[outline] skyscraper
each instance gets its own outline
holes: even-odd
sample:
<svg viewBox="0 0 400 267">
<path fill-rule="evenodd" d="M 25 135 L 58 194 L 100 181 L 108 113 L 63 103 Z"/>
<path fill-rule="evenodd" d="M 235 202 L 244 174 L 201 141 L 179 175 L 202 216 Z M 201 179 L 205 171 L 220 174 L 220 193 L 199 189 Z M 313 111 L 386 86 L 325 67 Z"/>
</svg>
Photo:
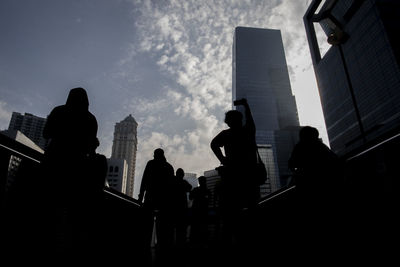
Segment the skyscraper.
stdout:
<svg viewBox="0 0 400 267">
<path fill-rule="evenodd" d="M 279 189 L 287 176 L 291 174 L 287 166 L 287 162 L 292 148 L 297 140 L 292 139 L 293 134 L 286 134 L 294 132 L 296 136 L 298 130 L 299 122 L 297 111 L 296 102 L 291 90 L 290 82 L 280 30 L 241 27 L 237 27 L 234 34 L 233 49 L 232 76 L 232 94 L 233 100 L 247 98 L 249 104 L 253 115 L 256 126 L 256 141 L 263 152 L 261 154 L 268 158 L 263 159 L 268 166 L 272 159 L 275 164 L 275 168 L 269 168 L 274 170 L 269 173 L 272 192 Z M 273 149 L 270 151 L 264 151 L 267 147 Z"/>
<path fill-rule="evenodd" d="M 111 158 L 118 159 L 126 159 L 128 166 L 128 172 L 126 186 L 126 195 L 133 197 L 134 189 L 135 166 L 136 162 L 137 144 L 137 127 L 138 125 L 134 118 L 130 115 L 123 120 L 115 125 L 113 145 Z"/>
<path fill-rule="evenodd" d="M 28 113 L 22 114 L 17 112 L 13 112 L 8 129 L 9 130 L 17 130 L 21 132 L 30 139 L 37 145 L 42 149 L 45 150 L 47 142 L 43 137 L 43 130 L 46 122 L 46 118 L 42 118 Z"/>
<path fill-rule="evenodd" d="M 331 149 L 341 156 L 369 143 L 373 143 L 400 130 L 400 44 L 398 36 L 400 21 L 398 17 L 400 13 L 400 2 L 396 0 L 379 0 L 357 1 L 313 0 L 304 16 L 304 21 L 312 59 L 317 80 L 321 102 Z M 320 48 L 329 43 L 329 48 L 323 56 L 320 52 Z M 322 40 L 317 37 L 317 29 L 322 29 L 321 33 L 326 37 Z"/>
</svg>

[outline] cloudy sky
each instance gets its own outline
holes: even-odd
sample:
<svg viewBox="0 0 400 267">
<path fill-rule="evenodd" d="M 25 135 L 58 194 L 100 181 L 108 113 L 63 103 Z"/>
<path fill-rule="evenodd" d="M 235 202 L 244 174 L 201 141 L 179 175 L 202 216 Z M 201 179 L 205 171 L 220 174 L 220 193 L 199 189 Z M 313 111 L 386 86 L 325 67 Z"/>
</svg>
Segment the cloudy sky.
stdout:
<svg viewBox="0 0 400 267">
<path fill-rule="evenodd" d="M 83 87 L 88 90 L 91 111 L 97 118 L 99 126 L 98 134 L 101 144 L 97 151 L 109 157 L 111 153 L 114 125 L 131 113 L 139 124 L 138 131 L 137 179 L 141 177 L 144 164 L 151 158 L 153 150 L 158 147 L 164 147 L 168 161 L 178 168 L 201 175 L 204 171 L 215 168 L 218 164 L 209 147 L 210 139 L 227 126 L 223 124 L 224 112 L 231 108 L 231 81 L 232 39 L 235 26 L 244 26 L 277 29 L 281 30 L 293 93 L 296 98 L 301 125 L 313 125 L 319 129 L 326 144 L 327 138 L 320 103 L 302 18 L 311 0 L 201 0 L 142 0 L 18 0 L 0 0 L 0 130 L 7 129 L 12 111 L 46 117 L 54 106 L 64 104 L 70 87 Z"/>
</svg>

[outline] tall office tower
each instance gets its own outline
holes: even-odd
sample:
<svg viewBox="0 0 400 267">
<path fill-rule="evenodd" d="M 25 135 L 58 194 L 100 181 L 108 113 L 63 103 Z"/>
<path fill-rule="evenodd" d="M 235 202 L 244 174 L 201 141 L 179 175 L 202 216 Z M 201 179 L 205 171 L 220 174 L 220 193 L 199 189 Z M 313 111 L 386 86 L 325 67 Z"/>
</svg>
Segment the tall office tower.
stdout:
<svg viewBox="0 0 400 267">
<path fill-rule="evenodd" d="M 290 82 L 280 30 L 240 27 L 236 27 L 234 35 L 233 48 L 232 79 L 232 94 L 233 100 L 239 99 L 244 97 L 248 100 L 256 126 L 256 141 L 260 148 L 271 147 L 273 151 L 262 153 L 274 159 L 265 159 L 266 162 L 274 161 L 275 167 L 271 168 L 269 172 L 271 191 L 275 191 L 285 184 L 287 177 L 291 175 L 287 163 L 288 159 L 297 139 L 293 140 L 292 136 L 296 136 L 299 128 L 299 121 L 297 111 L 296 102 L 291 90 Z"/>
<path fill-rule="evenodd" d="M 400 28 L 400 1 L 396 0 L 341 1 L 331 0 L 313 0 L 304 16 L 304 21 L 320 95 L 327 131 L 330 142 L 331 149 L 341 156 L 350 153 L 358 148 L 381 141 L 399 132 L 400 128 L 400 42 L 398 36 Z M 325 45 L 330 47 L 323 56 L 319 49 Z M 324 38 L 319 40 L 317 32 L 320 28 Z"/>
<path fill-rule="evenodd" d="M 134 184 L 135 170 L 137 147 L 137 127 L 138 125 L 134 118 L 130 115 L 123 120 L 115 125 L 113 145 L 111 158 L 118 159 L 126 159 L 128 166 L 128 172 L 126 186 L 126 195 L 133 197 L 134 191 Z"/>
<path fill-rule="evenodd" d="M 47 144 L 47 140 L 43 138 L 42 133 L 43 135 L 43 130 L 46 122 L 46 118 L 42 118 L 28 113 L 22 114 L 17 112 L 13 112 L 9 125 L 8 130 L 17 130 L 21 132 L 30 139 L 37 145 L 42 149 L 45 150 Z"/>
<path fill-rule="evenodd" d="M 107 160 L 108 170 L 106 179 L 109 187 L 114 189 L 122 193 L 126 194 L 126 187 L 127 181 L 128 167 L 127 163 L 125 159 L 121 159 L 111 158 Z"/>
</svg>

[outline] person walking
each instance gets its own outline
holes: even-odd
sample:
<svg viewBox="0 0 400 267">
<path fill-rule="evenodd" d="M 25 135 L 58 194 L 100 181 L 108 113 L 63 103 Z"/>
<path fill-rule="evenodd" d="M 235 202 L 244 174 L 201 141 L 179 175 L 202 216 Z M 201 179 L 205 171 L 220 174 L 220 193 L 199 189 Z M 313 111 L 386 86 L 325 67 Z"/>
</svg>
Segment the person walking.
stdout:
<svg viewBox="0 0 400 267">
<path fill-rule="evenodd" d="M 146 246 L 151 249 L 153 235 L 154 221 L 155 221 L 156 248 L 157 260 L 163 261 L 168 255 L 173 245 L 174 237 L 174 222 L 172 214 L 174 201 L 172 199 L 174 181 L 175 179 L 173 166 L 167 162 L 163 149 L 159 148 L 154 150 L 154 158 L 148 161 L 144 170 L 138 198 L 139 202 L 143 204 L 145 219 L 144 229 L 147 242 Z"/>
</svg>

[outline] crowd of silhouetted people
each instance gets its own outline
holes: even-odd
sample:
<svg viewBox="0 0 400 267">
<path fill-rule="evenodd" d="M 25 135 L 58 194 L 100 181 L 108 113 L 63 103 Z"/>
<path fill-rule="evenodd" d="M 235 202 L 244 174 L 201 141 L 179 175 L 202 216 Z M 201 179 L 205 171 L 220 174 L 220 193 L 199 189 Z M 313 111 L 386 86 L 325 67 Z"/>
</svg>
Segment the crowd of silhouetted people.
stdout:
<svg viewBox="0 0 400 267">
<path fill-rule="evenodd" d="M 70 90 L 66 104 L 54 108 L 48 116 L 43 135 L 49 142 L 40 168 L 42 186 L 37 195 L 38 216 L 44 218 L 36 231 L 46 233 L 42 235 L 54 254 L 64 258 L 86 255 L 96 257 L 105 251 L 98 239 L 101 234 L 102 209 L 103 193 L 107 170 L 106 157 L 95 152 L 99 144 L 97 133 L 98 126 L 95 116 L 88 110 L 89 102 L 85 88 L 75 88 Z M 163 149 L 157 148 L 144 169 L 138 200 L 143 210 L 143 219 L 144 246 L 151 250 L 155 247 L 156 264 L 165 266 L 174 262 L 188 247 L 203 249 L 208 247 L 209 201 L 210 193 L 205 176 L 198 177 L 199 187 L 194 187 L 184 179 L 185 173 L 181 167 L 176 169 L 167 161 Z M 242 106 L 244 110 L 244 119 L 241 111 L 233 110 L 226 112 L 225 119 L 228 128 L 217 134 L 210 142 L 210 147 L 221 164 L 217 169 L 222 181 L 218 188 L 221 256 L 228 258 L 233 256 L 229 253 L 251 253 L 257 244 L 256 239 L 256 219 L 257 205 L 260 199 L 260 184 L 256 178 L 257 151 L 256 128 L 247 99 L 241 99 L 234 102 L 235 106 Z M 294 148 L 288 163 L 293 173 L 292 183 L 297 187 L 297 209 L 307 215 L 315 214 L 322 201 L 328 208 L 335 194 L 335 184 L 342 171 L 339 159 L 329 148 L 320 141 L 316 127 L 305 126 L 300 129 L 299 141 Z"/>
<path fill-rule="evenodd" d="M 192 189 L 192 185 L 188 181 L 184 179 L 185 172 L 182 168 L 178 168 L 175 173 L 173 167 L 166 159 L 163 149 L 157 148 L 154 152 L 154 158 L 148 161 L 144 170 L 138 199 L 143 205 L 145 213 L 145 225 L 146 245 L 149 249 L 154 246 L 156 251 L 158 261 L 165 263 L 173 256 L 178 258 L 182 256 L 175 253 L 184 253 L 188 244 L 195 246 L 206 245 L 207 231 L 208 202 L 209 192 L 204 179 L 200 177 L 200 186 Z M 188 201 L 190 197 L 193 206 L 189 209 Z M 192 226 L 189 232 L 189 225 Z"/>
</svg>

